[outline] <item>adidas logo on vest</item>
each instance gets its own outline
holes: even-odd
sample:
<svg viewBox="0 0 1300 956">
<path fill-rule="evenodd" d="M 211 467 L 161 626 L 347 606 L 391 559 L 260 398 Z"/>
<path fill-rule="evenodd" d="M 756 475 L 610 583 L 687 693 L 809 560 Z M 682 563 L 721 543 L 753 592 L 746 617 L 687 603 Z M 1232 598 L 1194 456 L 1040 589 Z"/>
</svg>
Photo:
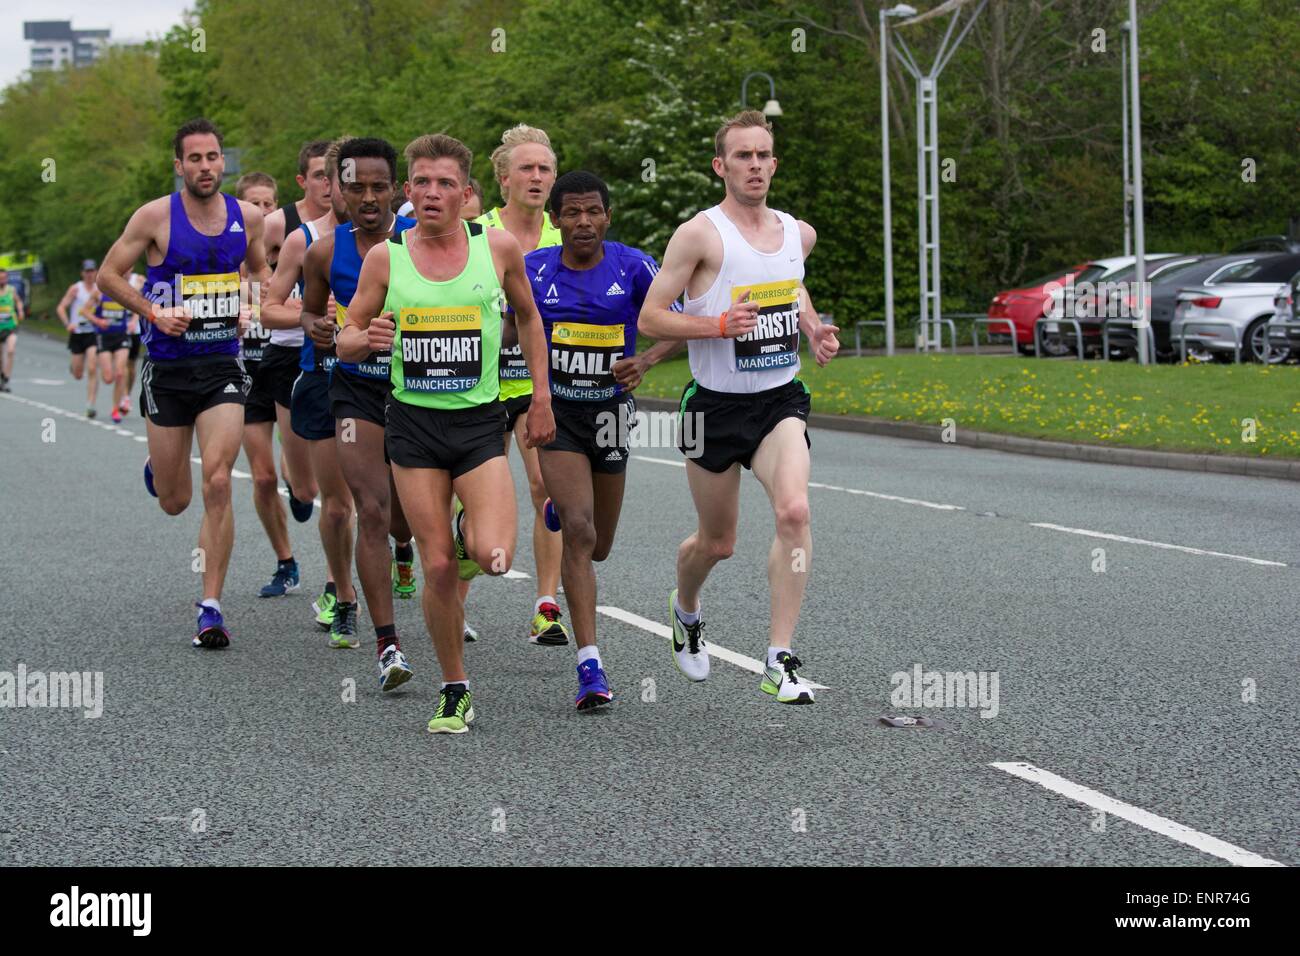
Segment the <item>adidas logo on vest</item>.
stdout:
<svg viewBox="0 0 1300 956">
<path fill-rule="evenodd" d="M 239 222 L 234 222 L 231 226 L 229 231 L 232 233 L 241 233 L 244 231 L 242 227 Z"/>
<path fill-rule="evenodd" d="M 606 292 L 606 296 L 612 296 L 622 295 L 626 294 L 616 280 Z"/>
</svg>

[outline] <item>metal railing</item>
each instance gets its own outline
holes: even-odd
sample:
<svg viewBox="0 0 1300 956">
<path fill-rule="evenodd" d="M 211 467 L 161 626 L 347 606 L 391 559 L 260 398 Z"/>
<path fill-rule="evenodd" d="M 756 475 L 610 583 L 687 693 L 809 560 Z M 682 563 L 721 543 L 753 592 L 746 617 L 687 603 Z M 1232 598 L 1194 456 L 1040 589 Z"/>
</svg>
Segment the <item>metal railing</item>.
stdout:
<svg viewBox="0 0 1300 956">
<path fill-rule="evenodd" d="M 1207 320 L 1195 319 L 1184 323 L 1177 333 L 1180 353 L 1180 364 L 1187 364 L 1187 325 L 1194 325 L 1198 328 L 1213 327 L 1220 327 L 1227 328 L 1233 332 L 1234 364 L 1241 364 L 1242 343 L 1237 326 L 1230 322 L 1218 320 Z"/>
<path fill-rule="evenodd" d="M 854 324 L 855 354 L 858 357 L 862 357 L 861 327 L 865 326 L 877 326 L 883 329 L 888 325 L 885 320 L 864 320 Z"/>
<path fill-rule="evenodd" d="M 1041 328 L 1044 323 L 1068 323 L 1074 326 L 1076 339 L 1077 356 L 1080 361 L 1085 360 L 1082 328 L 1078 320 L 1073 318 L 1041 316 L 1035 320 L 1033 328 L 1034 352 L 1036 358 L 1042 358 L 1041 345 Z"/>
<path fill-rule="evenodd" d="M 923 323 L 920 316 L 916 316 L 913 321 L 914 337 L 917 341 L 916 351 L 930 351 L 930 346 L 933 341 L 935 347 L 933 351 L 944 352 L 942 327 L 946 326 L 949 330 L 952 351 L 956 352 L 957 344 L 957 335 L 955 322 L 951 318 L 943 317 L 938 319 L 929 318 Z M 933 340 L 929 339 L 930 326 L 937 335 Z"/>
<path fill-rule="evenodd" d="M 1012 354 L 1016 354 L 1016 346 L 1015 325 L 1013 321 L 1007 318 L 994 318 L 980 317 L 972 320 L 972 342 L 975 354 L 979 355 L 979 347 L 978 330 L 981 325 L 988 326 L 995 324 L 1005 324 L 1009 326 L 1012 350 Z M 992 334 L 990 327 L 989 333 Z"/>
<path fill-rule="evenodd" d="M 1291 339 L 1284 331 L 1276 336 L 1272 335 L 1273 330 L 1300 329 L 1300 321 L 1292 321 L 1290 322 L 1269 322 L 1264 324 L 1265 334 L 1265 349 L 1272 349 L 1272 340 L 1276 338 L 1280 340 L 1280 348 L 1286 348 L 1287 354 L 1284 359 L 1292 353 Z"/>
</svg>

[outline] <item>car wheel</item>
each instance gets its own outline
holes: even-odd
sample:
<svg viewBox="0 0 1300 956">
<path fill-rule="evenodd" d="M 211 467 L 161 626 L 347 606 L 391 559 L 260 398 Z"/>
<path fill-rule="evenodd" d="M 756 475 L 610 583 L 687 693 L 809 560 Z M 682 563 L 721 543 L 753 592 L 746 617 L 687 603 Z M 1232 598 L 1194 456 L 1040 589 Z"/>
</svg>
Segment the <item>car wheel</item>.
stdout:
<svg viewBox="0 0 1300 956">
<path fill-rule="evenodd" d="M 1267 326 L 1270 316 L 1265 316 L 1255 320 L 1246 331 L 1246 340 L 1249 344 L 1248 356 L 1251 361 L 1272 364 L 1280 364 L 1288 358 L 1290 351 L 1289 346 L 1275 346 L 1267 344 Z"/>
</svg>

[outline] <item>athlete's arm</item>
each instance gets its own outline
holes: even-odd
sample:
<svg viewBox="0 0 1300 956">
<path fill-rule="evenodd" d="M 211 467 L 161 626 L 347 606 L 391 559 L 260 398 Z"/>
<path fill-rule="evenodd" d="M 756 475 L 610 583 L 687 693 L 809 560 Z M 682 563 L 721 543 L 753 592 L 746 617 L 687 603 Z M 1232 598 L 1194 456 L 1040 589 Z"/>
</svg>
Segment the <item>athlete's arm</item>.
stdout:
<svg viewBox="0 0 1300 956">
<path fill-rule="evenodd" d="M 627 391 L 632 391 L 639 385 L 645 373 L 649 368 L 682 349 L 686 344 L 681 340 L 668 340 L 654 343 L 648 350 L 620 359 L 614 363 L 613 370 L 616 381 Z M 640 264 L 641 268 L 633 270 L 631 288 L 633 304 L 639 309 L 643 306 L 650 285 L 660 269 L 652 257 L 645 255 Z M 673 311 L 680 311 L 680 304 L 674 301 L 671 307 Z"/>
<path fill-rule="evenodd" d="M 819 366 L 825 366 L 837 353 L 840 345 L 837 335 L 839 328 L 833 325 L 822 323 L 805 286 L 801 283 L 799 289 L 800 311 L 800 323 L 801 329 L 808 340 L 810 353 Z M 797 223 L 800 233 L 803 256 L 806 261 L 814 246 L 817 238 L 815 229 L 800 219 Z"/>
<path fill-rule="evenodd" d="M 73 283 L 67 290 L 62 298 L 56 306 L 56 313 L 66 328 L 71 329 L 72 324 L 68 316 L 67 309 L 75 299 L 77 283 Z"/>
<path fill-rule="evenodd" d="M 285 214 L 282 208 L 278 208 L 265 217 L 264 224 L 263 244 L 268 261 L 278 263 L 278 257 L 285 238 Z"/>
<path fill-rule="evenodd" d="M 289 299 L 290 294 L 297 282 L 306 248 L 305 238 L 300 230 L 296 230 L 283 243 L 279 251 L 279 258 L 261 303 L 261 322 L 265 329 L 290 329 L 300 327 L 301 299 Z"/>
<path fill-rule="evenodd" d="M 179 303 L 170 303 L 170 292 L 167 305 L 151 302 L 132 286 L 126 277 L 154 240 L 163 215 L 169 210 L 170 198 L 164 197 L 141 206 L 132 216 L 123 233 L 106 254 L 99 268 L 97 283 L 99 289 L 124 307 L 147 317 L 166 335 L 181 336 L 191 320 L 187 309 Z"/>
<path fill-rule="evenodd" d="M 671 306 L 685 291 L 692 275 L 704 259 L 708 246 L 709 235 L 704 230 L 713 228 L 705 220 L 698 216 L 677 229 L 666 248 L 662 267 L 650 286 L 638 320 L 638 327 L 645 334 L 656 339 L 704 339 L 741 336 L 756 328 L 757 305 L 747 301 L 739 302 L 720 316 L 696 316 L 673 311 Z"/>
<path fill-rule="evenodd" d="M 108 320 L 101 319 L 94 314 L 94 310 L 99 304 L 102 298 L 102 293 L 96 288 L 90 295 L 82 306 L 79 312 L 80 316 L 90 322 L 97 328 L 102 330 L 107 328 L 110 324 Z"/>
<path fill-rule="evenodd" d="M 381 242 L 372 247 L 367 253 L 360 272 L 356 291 L 347 310 L 345 324 L 339 333 L 336 344 L 336 353 L 341 360 L 351 362 L 362 361 L 371 351 L 385 351 L 392 348 L 395 328 L 390 311 L 379 315 L 387 297 L 389 273 L 389 259 L 388 242 Z"/>
<path fill-rule="evenodd" d="M 334 345 L 334 323 L 327 315 L 331 292 L 329 284 L 328 269 L 333 253 L 334 235 L 317 240 L 307 251 L 302 268 L 304 287 L 300 320 L 303 328 L 311 337 L 317 348 L 329 349 Z"/>
<path fill-rule="evenodd" d="M 265 221 L 259 208 L 247 202 L 238 201 L 245 221 L 247 245 L 244 263 L 250 280 L 258 282 L 264 287 L 271 277 L 271 270 L 267 262 L 265 247 Z"/>
<path fill-rule="evenodd" d="M 26 319 L 24 306 L 21 295 L 15 295 L 16 319 L 16 323 L 22 323 Z"/>
<path fill-rule="evenodd" d="M 526 446 L 537 447 L 554 440 L 555 426 L 552 412 L 548 369 L 549 349 L 542 320 L 536 306 L 526 274 L 523 252 L 517 240 L 508 231 L 488 229 L 487 233 L 490 247 L 496 260 L 503 263 L 502 287 L 509 305 L 514 312 L 520 347 L 533 382 L 533 395 L 526 424 Z"/>
</svg>

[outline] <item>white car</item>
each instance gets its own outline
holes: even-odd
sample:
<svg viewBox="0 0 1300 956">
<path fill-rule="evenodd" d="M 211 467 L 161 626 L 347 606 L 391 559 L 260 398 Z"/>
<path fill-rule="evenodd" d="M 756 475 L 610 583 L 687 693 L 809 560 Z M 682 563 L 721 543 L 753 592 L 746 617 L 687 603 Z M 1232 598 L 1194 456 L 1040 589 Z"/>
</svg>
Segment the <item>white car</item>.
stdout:
<svg viewBox="0 0 1300 956">
<path fill-rule="evenodd" d="M 1300 254 L 1284 254 L 1250 261 L 1221 271 L 1212 282 L 1179 291 L 1171 333 L 1171 345 L 1185 342 L 1188 354 L 1202 359 L 1240 354 L 1243 360 L 1278 362 L 1285 359 L 1289 350 L 1281 345 L 1265 347 L 1266 325 L 1275 313 L 1275 301 L 1300 273 Z"/>
<path fill-rule="evenodd" d="M 1046 290 L 1053 302 L 1044 316 L 1051 318 L 1074 318 L 1079 321 L 1086 345 L 1100 345 L 1101 340 L 1098 322 L 1098 302 L 1108 300 L 1113 292 L 1107 287 L 1098 288 L 1103 283 L 1110 283 L 1111 277 L 1135 265 L 1137 257 L 1132 255 L 1091 260 L 1074 276 Z M 1047 321 L 1041 325 L 1040 341 L 1043 352 L 1049 356 L 1063 356 L 1075 350 L 1073 324 Z M 1148 253 L 1143 259 L 1150 270 L 1156 262 L 1177 257 L 1176 253 Z"/>
</svg>

